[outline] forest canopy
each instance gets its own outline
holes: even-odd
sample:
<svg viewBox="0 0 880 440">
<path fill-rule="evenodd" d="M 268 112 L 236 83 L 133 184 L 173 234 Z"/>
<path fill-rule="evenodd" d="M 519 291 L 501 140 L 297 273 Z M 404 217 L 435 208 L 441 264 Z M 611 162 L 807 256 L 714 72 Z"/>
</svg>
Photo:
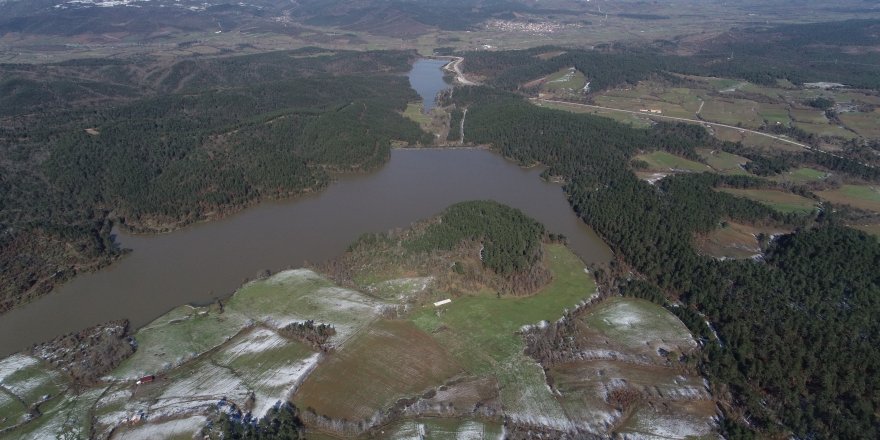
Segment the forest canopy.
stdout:
<svg viewBox="0 0 880 440">
<path fill-rule="evenodd" d="M 688 157 L 697 146 L 724 149 L 727 145 L 708 136 L 702 127 L 660 124 L 648 129 L 637 129 L 601 117 L 551 110 L 528 104 L 522 97 L 491 89 L 474 87 L 456 91 L 455 105 L 468 108 L 468 135 L 473 142 L 491 144 L 506 156 L 528 165 L 540 162 L 568 182 L 565 188 L 573 209 L 607 241 L 628 266 L 644 279 L 640 289 L 657 301 L 656 291 L 662 292 L 671 309 L 705 342 L 703 370 L 722 397 L 729 394 L 734 405 L 725 411 L 724 433 L 732 438 L 758 431 L 768 433 L 791 431 L 797 436 L 824 438 L 835 436 L 870 438 L 878 436 L 880 399 L 880 376 L 875 366 L 880 365 L 880 325 L 874 318 L 880 311 L 880 243 L 863 233 L 837 224 L 832 216 L 780 214 L 757 203 L 712 190 L 721 185 L 745 186 L 761 184 L 757 179 L 700 174 L 667 177 L 656 187 L 638 179 L 627 165 L 637 152 L 661 149 Z M 698 255 L 690 243 L 694 233 L 711 231 L 724 220 L 799 225 L 807 228 L 779 240 L 768 252 L 766 263 L 747 261 L 722 261 Z M 717 338 L 704 323 L 708 321 L 717 332 Z"/>
</svg>

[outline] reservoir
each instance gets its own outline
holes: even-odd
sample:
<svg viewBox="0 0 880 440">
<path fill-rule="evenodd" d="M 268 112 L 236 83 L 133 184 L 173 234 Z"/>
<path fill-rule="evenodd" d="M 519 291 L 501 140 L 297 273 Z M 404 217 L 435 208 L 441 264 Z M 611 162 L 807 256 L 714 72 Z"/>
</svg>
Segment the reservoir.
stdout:
<svg viewBox="0 0 880 440">
<path fill-rule="evenodd" d="M 414 63 L 413 67 L 408 76 L 411 86 L 421 97 L 424 104 L 423 113 L 429 113 L 436 105 L 436 97 L 439 92 L 450 87 L 443 79 L 442 69 L 449 61 L 429 59 L 420 59 Z"/>
<path fill-rule="evenodd" d="M 610 261 L 611 251 L 572 211 L 560 186 L 540 179 L 541 168 L 524 169 L 487 149 L 393 149 L 389 163 L 373 173 L 343 175 L 321 192 L 292 199 L 263 203 L 223 219 L 194 225 L 168 234 L 146 235 L 118 234 L 117 242 L 133 251 L 105 269 L 77 276 L 43 297 L 0 316 L 0 357 L 87 327 L 114 319 L 128 319 L 135 330 L 181 304 L 204 305 L 233 293 L 242 284 L 262 272 L 300 267 L 306 262 L 320 262 L 341 255 L 361 234 L 408 227 L 411 223 L 436 215 L 453 203 L 488 198 L 518 208 L 544 224 L 550 232 L 567 235 L 569 247 L 586 263 Z M 423 59 L 416 62 L 409 76 L 413 88 L 423 97 L 426 112 L 434 107 L 436 94 L 447 87 L 441 69 L 446 61 Z"/>
<path fill-rule="evenodd" d="M 392 151 L 390 162 L 374 173 L 343 176 L 319 193 L 289 200 L 264 203 L 223 219 L 194 225 L 171 233 L 154 235 L 118 234 L 117 241 L 134 251 L 106 268 L 94 273 L 79 275 L 42 298 L 6 313 L 0 319 L 0 357 L 67 333 L 113 319 L 129 319 L 134 328 L 141 327 L 173 308 L 186 303 L 205 304 L 230 294 L 247 279 L 266 269 L 274 271 L 300 266 L 306 261 L 319 262 L 339 255 L 362 233 L 388 231 L 434 215 L 455 202 L 479 199 L 491 199 L 518 208 L 546 225 L 549 232 L 566 234 L 571 248 L 587 263 L 609 261 L 611 251 L 572 211 L 560 186 L 540 180 L 541 168 L 524 169 L 486 149 L 405 149 Z"/>
</svg>

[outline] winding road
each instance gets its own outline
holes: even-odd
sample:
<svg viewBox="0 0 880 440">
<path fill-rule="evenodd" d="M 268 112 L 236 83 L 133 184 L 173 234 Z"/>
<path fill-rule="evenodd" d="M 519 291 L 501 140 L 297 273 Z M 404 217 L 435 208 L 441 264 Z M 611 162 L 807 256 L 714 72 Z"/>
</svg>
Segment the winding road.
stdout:
<svg viewBox="0 0 880 440">
<path fill-rule="evenodd" d="M 435 56 L 431 58 L 444 59 L 448 59 L 452 61 L 444 67 L 444 69 L 455 74 L 456 81 L 460 84 L 470 86 L 478 85 L 478 83 L 471 81 L 466 78 L 461 70 L 460 64 L 464 61 L 464 57 L 448 56 Z"/>
</svg>

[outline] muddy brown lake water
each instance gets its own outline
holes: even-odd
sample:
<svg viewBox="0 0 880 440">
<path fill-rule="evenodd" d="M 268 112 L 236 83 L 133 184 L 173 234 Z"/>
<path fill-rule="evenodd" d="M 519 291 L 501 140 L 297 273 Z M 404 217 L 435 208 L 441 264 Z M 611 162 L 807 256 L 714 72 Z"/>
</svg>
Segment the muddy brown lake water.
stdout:
<svg viewBox="0 0 880 440">
<path fill-rule="evenodd" d="M 479 199 L 491 199 L 520 209 L 545 224 L 551 232 L 566 234 L 572 249 L 587 263 L 606 261 L 611 257 L 610 250 L 572 211 L 560 186 L 540 180 L 541 168 L 524 169 L 490 151 L 481 149 L 394 150 L 388 163 L 375 173 L 343 176 L 319 194 L 289 200 L 261 204 L 221 220 L 194 225 L 168 234 L 152 235 L 132 235 L 120 233 L 116 240 L 134 251 L 110 266 L 95 273 L 81 275 L 34 302 L 0 316 L 0 356 L 4 356 L 57 336 L 113 319 L 128 318 L 135 328 L 145 325 L 174 307 L 184 304 L 205 304 L 230 294 L 246 280 L 266 269 L 273 271 L 300 266 L 306 261 L 319 262 L 339 255 L 362 233 L 388 231 L 434 215 L 455 202 Z"/>
</svg>

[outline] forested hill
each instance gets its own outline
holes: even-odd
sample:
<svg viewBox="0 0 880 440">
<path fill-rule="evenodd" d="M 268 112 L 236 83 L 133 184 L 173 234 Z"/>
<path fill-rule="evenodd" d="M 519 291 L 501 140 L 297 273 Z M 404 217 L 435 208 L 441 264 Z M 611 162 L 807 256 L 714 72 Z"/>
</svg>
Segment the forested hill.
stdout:
<svg viewBox="0 0 880 440">
<path fill-rule="evenodd" d="M 667 177 L 656 187 L 636 178 L 628 164 L 637 151 L 663 149 L 689 157 L 697 146 L 725 147 L 709 137 L 702 127 L 659 124 L 650 129 L 635 129 L 598 116 L 571 114 L 530 105 L 522 97 L 486 88 L 473 87 L 457 90 L 453 98 L 458 107 L 467 107 L 468 138 L 473 142 L 492 144 L 506 156 L 525 164 L 545 163 L 550 173 L 564 178 L 570 203 L 583 220 L 605 238 L 621 259 L 618 284 L 626 286 L 633 275 L 643 279 L 638 289 L 623 289 L 624 294 L 636 294 L 665 304 L 705 341 L 703 369 L 724 406 L 723 430 L 729 438 L 748 438 L 757 433 L 773 435 L 789 432 L 800 438 L 876 438 L 880 432 L 880 322 L 875 318 L 880 311 L 880 243 L 865 234 L 836 224 L 832 215 L 781 215 L 765 206 L 712 190 L 717 186 L 748 186 L 760 184 L 757 179 L 694 174 Z M 774 244 L 765 263 L 750 261 L 721 261 L 698 255 L 690 243 L 694 233 L 714 229 L 723 219 L 804 227 Z M 660 295 L 646 295 L 645 285 L 649 286 Z M 707 320 L 717 332 L 717 336 L 704 324 Z"/>
<path fill-rule="evenodd" d="M 109 240 L 111 216 L 133 229 L 147 231 L 168 230 L 193 221 L 219 216 L 262 199 L 288 196 L 321 188 L 328 180 L 327 171 L 366 169 L 378 166 L 389 158 L 391 141 L 430 142 L 431 137 L 401 115 L 408 102 L 419 99 L 404 76 L 416 54 L 409 52 L 334 52 L 308 49 L 247 56 L 183 61 L 167 66 L 156 60 L 82 61 L 39 66 L 3 65 L 0 86 L 0 231 L 0 285 L 0 312 L 41 293 L 78 271 L 105 265 L 119 252 Z"/>
</svg>

